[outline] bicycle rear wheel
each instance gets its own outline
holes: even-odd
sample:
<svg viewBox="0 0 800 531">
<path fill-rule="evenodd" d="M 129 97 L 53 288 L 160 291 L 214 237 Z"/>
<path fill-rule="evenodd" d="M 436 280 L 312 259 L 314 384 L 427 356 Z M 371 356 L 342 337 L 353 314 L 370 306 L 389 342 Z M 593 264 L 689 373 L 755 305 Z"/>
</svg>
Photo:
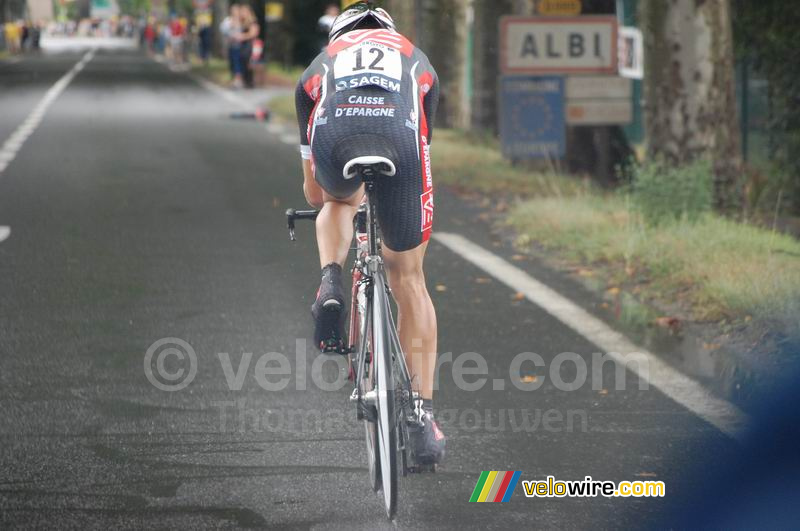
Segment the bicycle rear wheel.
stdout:
<svg viewBox="0 0 800 531">
<path fill-rule="evenodd" d="M 356 307 L 352 314 L 354 319 L 360 320 L 353 328 L 358 335 L 356 365 L 354 369 L 362 397 L 375 393 L 375 374 L 373 367 L 374 351 L 371 330 L 370 311 L 368 307 L 361 313 Z M 376 419 L 377 415 L 373 403 L 367 402 L 358 406 L 368 410 L 363 412 L 369 474 L 371 487 L 377 492 L 381 489 L 381 477 L 380 460 L 378 454 L 378 431 Z M 358 364 L 363 364 L 359 368 Z"/>
<path fill-rule="evenodd" d="M 398 495 L 397 432 L 397 409 L 390 337 L 388 331 L 388 310 L 387 295 L 384 278 L 380 273 L 375 276 L 372 310 L 373 346 L 373 366 L 377 395 L 377 415 L 378 449 L 383 495 L 387 518 L 392 519 L 396 511 Z"/>
</svg>

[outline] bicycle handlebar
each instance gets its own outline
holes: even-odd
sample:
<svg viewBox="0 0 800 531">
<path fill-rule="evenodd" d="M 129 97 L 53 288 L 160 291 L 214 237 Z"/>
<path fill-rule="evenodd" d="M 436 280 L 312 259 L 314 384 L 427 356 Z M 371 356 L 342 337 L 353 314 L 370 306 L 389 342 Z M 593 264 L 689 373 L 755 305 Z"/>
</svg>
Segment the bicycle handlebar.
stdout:
<svg viewBox="0 0 800 531">
<path fill-rule="evenodd" d="M 295 232 L 295 221 L 304 220 L 315 220 L 320 212 L 317 210 L 302 210 L 288 209 L 286 212 L 290 241 L 296 241 Z"/>
</svg>

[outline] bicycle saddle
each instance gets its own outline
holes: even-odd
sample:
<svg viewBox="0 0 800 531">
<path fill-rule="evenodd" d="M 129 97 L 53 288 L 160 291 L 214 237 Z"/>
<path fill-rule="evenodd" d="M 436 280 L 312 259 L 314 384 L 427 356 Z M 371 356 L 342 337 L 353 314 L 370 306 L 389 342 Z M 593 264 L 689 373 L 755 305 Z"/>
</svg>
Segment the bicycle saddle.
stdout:
<svg viewBox="0 0 800 531">
<path fill-rule="evenodd" d="M 343 171 L 343 177 L 348 180 L 354 178 L 360 173 L 363 175 L 370 175 L 381 174 L 392 178 L 396 173 L 396 166 L 391 160 L 385 157 L 377 156 L 362 156 L 351 160 L 345 164 Z"/>
</svg>

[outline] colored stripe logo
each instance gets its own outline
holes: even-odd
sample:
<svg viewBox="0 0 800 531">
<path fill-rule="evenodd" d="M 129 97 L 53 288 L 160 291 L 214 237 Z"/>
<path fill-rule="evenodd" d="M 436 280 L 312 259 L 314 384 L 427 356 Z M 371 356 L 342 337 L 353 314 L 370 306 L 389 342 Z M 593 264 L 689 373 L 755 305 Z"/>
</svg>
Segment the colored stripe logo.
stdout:
<svg viewBox="0 0 800 531">
<path fill-rule="evenodd" d="M 510 499 L 521 475 L 521 471 L 483 471 L 480 476 L 471 496 L 469 502 L 508 502 Z"/>
</svg>

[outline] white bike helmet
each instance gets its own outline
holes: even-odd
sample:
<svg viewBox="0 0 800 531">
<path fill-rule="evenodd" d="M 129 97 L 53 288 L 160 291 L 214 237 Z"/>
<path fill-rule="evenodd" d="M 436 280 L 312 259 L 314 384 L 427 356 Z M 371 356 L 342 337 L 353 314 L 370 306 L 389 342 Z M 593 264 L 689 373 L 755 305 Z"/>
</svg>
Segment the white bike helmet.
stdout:
<svg viewBox="0 0 800 531">
<path fill-rule="evenodd" d="M 360 2 L 349 7 L 336 18 L 329 33 L 329 41 L 332 42 L 345 33 L 359 29 L 378 29 L 383 28 L 395 31 L 395 24 L 392 18 L 387 11 L 381 8 L 375 8 L 372 2 L 364 2 Z"/>
</svg>

